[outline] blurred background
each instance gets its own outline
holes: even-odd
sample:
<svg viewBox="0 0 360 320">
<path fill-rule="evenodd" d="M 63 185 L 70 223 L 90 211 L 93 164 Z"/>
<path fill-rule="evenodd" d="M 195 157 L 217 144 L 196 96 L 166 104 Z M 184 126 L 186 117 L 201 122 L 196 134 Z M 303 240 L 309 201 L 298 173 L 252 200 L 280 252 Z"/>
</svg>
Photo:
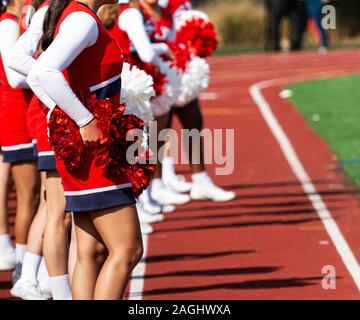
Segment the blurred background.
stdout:
<svg viewBox="0 0 360 320">
<path fill-rule="evenodd" d="M 196 7 L 206 12 L 215 24 L 219 35 L 220 45 L 219 44 L 218 54 L 249 52 L 259 52 L 273 49 L 271 43 L 271 36 L 269 32 L 271 17 L 268 9 L 269 3 L 274 2 L 273 6 L 280 6 L 283 1 L 288 7 L 292 1 L 305 3 L 307 1 L 291 0 L 194 0 L 193 2 Z M 360 47 L 360 0 L 338 0 L 329 2 L 336 8 L 336 30 L 328 30 L 329 42 L 331 48 L 353 48 Z M 289 50 L 291 45 L 288 39 L 291 32 L 291 23 L 289 18 L 290 14 L 284 8 L 284 14 L 280 26 L 280 30 L 281 36 L 280 43 L 283 50 Z M 313 49 L 319 47 L 319 39 L 316 35 L 316 31 L 312 22 L 310 18 L 303 39 L 303 49 Z M 313 0 L 306 0 L 310 2 Z"/>
</svg>

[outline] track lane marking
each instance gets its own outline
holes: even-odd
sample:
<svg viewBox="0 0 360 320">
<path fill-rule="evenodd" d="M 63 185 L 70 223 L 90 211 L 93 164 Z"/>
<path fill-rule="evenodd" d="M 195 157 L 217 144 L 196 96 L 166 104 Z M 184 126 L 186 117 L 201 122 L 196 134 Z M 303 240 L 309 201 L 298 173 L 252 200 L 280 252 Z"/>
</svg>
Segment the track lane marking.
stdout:
<svg viewBox="0 0 360 320">
<path fill-rule="evenodd" d="M 262 91 L 263 89 L 291 82 L 291 79 L 295 80 L 295 77 L 290 78 L 276 79 L 258 82 L 252 85 L 249 90 L 250 94 L 268 126 L 279 145 L 282 152 L 294 174 L 299 181 L 304 191 L 324 226 L 326 231 L 333 243 L 345 266 L 352 277 L 355 284 L 360 292 L 360 266 L 349 245 L 343 235 L 339 227 L 332 216 L 326 205 L 317 191 L 316 188 L 301 162 L 295 150 L 286 134 L 271 109 L 270 105 L 263 96 Z"/>
</svg>

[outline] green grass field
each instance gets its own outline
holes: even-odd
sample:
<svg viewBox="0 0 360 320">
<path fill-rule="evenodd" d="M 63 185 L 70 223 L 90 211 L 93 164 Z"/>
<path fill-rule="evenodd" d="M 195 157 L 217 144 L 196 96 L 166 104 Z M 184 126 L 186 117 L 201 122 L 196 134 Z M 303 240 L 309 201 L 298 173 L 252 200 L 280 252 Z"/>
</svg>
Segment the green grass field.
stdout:
<svg viewBox="0 0 360 320">
<path fill-rule="evenodd" d="M 297 83 L 286 87 L 292 90 L 294 95 L 290 99 L 320 136 L 326 141 L 331 149 L 343 163 L 345 172 L 356 184 L 360 190 L 360 75 L 350 76 L 324 80 Z"/>
</svg>

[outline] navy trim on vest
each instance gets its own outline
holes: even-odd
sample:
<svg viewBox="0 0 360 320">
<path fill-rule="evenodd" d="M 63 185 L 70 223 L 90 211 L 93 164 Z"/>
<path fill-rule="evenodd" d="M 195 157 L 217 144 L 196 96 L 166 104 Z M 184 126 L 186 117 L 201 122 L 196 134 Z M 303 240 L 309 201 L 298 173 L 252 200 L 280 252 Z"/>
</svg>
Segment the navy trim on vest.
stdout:
<svg viewBox="0 0 360 320">
<path fill-rule="evenodd" d="M 113 97 L 119 94 L 120 94 L 121 86 L 121 77 L 118 77 L 120 78 L 102 88 L 100 88 L 92 92 L 93 93 L 95 93 L 98 100 L 102 100 L 104 99 Z"/>
<path fill-rule="evenodd" d="M 33 161 L 37 160 L 37 156 L 35 156 L 34 151 L 34 147 L 30 147 L 30 148 L 23 149 L 10 151 L 2 151 L 3 153 L 3 162 L 8 163 L 13 163 L 24 162 Z"/>
<path fill-rule="evenodd" d="M 53 155 L 48 155 L 44 156 L 39 156 L 38 159 L 38 163 L 37 167 L 38 171 L 56 171 L 56 166 L 55 159 Z"/>
<path fill-rule="evenodd" d="M 122 206 L 136 203 L 135 198 L 131 188 L 122 188 L 124 189 L 119 189 L 84 195 L 66 195 L 66 203 L 65 212 L 85 212 L 98 210 Z"/>
</svg>

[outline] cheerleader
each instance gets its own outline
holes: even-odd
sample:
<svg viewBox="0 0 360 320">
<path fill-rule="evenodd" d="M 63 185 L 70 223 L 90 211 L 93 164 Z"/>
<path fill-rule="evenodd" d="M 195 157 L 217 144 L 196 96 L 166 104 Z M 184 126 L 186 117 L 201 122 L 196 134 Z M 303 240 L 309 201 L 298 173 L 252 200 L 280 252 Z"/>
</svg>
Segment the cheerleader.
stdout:
<svg viewBox="0 0 360 320">
<path fill-rule="evenodd" d="M 192 184 L 187 183 L 182 177 L 178 177 L 175 173 L 173 159 L 167 154 L 163 161 L 163 180 L 165 185 L 174 190 L 180 192 L 185 192 L 190 190 L 190 197 L 195 200 L 229 201 L 235 198 L 235 193 L 231 191 L 226 191 L 214 184 L 212 180 L 208 175 L 205 168 L 202 142 L 199 149 L 193 155 L 192 141 L 189 141 L 189 160 L 191 165 L 192 177 Z M 160 0 L 159 3 L 162 7 L 164 11 L 163 17 L 165 21 L 161 27 L 161 35 L 166 37 L 171 41 L 175 40 L 176 26 L 178 26 L 183 14 L 187 11 L 191 9 L 191 3 L 187 0 Z M 169 123 L 171 127 L 171 119 L 175 114 L 178 118 L 183 128 L 189 130 L 196 129 L 200 132 L 203 127 L 203 118 L 198 97 L 184 105 L 172 107 Z M 192 159 L 200 159 L 199 163 Z M 166 27 L 170 28 L 166 33 Z"/>
<path fill-rule="evenodd" d="M 157 136 L 161 130 L 165 129 L 168 121 L 168 114 L 171 104 L 159 103 L 160 97 L 163 93 L 166 80 L 165 75 L 158 71 L 162 69 L 160 55 L 167 55 L 171 54 L 169 47 L 164 43 L 155 43 L 155 18 L 148 14 L 147 7 L 153 7 L 157 9 L 157 1 L 147 0 L 139 1 L 119 0 L 120 5 L 116 22 L 110 31 L 114 38 L 118 41 L 127 62 L 140 68 L 151 74 L 153 77 L 157 95 L 152 102 L 152 108 L 157 127 Z M 172 191 L 164 187 L 161 180 L 161 165 L 158 164 L 155 169 L 154 176 L 151 185 L 151 198 L 146 190 L 140 198 L 142 207 L 146 212 L 157 213 L 161 210 L 165 212 L 174 211 L 172 204 L 183 204 L 189 201 L 189 197 Z M 157 149 L 158 151 L 162 146 L 164 142 L 158 141 Z"/>
<path fill-rule="evenodd" d="M 8 203 L 9 175 L 10 177 L 10 163 L 3 163 L 3 155 L 0 151 L 0 271 L 14 270 L 16 261 L 15 250 L 13 246 L 9 232 L 7 207 Z M 1 102 L 2 87 L 0 82 L 0 100 Z"/>
<path fill-rule="evenodd" d="M 122 121 L 116 122 L 121 113 L 119 108 L 120 78 L 122 63 L 120 49 L 95 14 L 101 5 L 115 1 L 88 0 L 83 3 L 76 1 L 53 0 L 45 17 L 43 35 L 40 41 L 43 52 L 32 68 L 28 77 L 28 82 L 35 93 L 51 110 L 49 123 L 50 139 L 55 151 L 57 168 L 62 180 L 66 199 L 66 212 L 73 211 L 77 242 L 77 258 L 72 285 L 73 299 L 122 299 L 131 272 L 142 256 L 142 239 L 135 204 L 134 192 L 139 183 L 131 184 L 129 179 L 134 177 L 131 170 L 123 172 L 121 167 L 110 168 L 106 166 L 107 157 L 101 157 L 102 152 L 109 155 L 107 147 L 115 148 L 124 145 L 108 135 L 108 124 L 111 130 L 121 129 Z M 107 123 L 108 117 L 102 112 L 110 112 L 110 116 L 115 122 Z M 125 153 L 126 149 L 117 151 Z"/>
<path fill-rule="evenodd" d="M 155 201 L 161 205 L 184 204 L 190 201 L 190 197 L 167 188 L 163 183 L 162 178 L 162 168 L 161 164 L 163 160 L 163 155 L 159 154 L 159 162 L 156 168 L 150 189 L 150 201 Z M 145 20 L 145 25 L 150 38 L 154 42 L 160 42 L 156 38 L 156 33 L 159 23 L 164 20 L 157 0 L 139 0 L 139 8 L 140 8 Z M 171 105 L 170 105 L 167 111 L 156 118 L 157 132 L 157 136 L 163 130 L 167 128 L 169 117 L 169 112 Z M 154 113 L 156 114 L 160 108 L 157 105 L 157 101 L 154 101 Z M 161 150 L 164 144 L 164 141 L 158 141 L 158 146 L 157 150 Z M 165 80 L 167 80 L 171 86 L 169 77 Z M 163 63 L 160 58 L 159 64 Z M 177 74 L 175 78 L 178 78 Z"/>
<path fill-rule="evenodd" d="M 36 170 L 36 156 L 34 152 L 34 146 L 27 127 L 26 118 L 27 109 L 32 95 L 26 84 L 25 77 L 15 72 L 7 67 L 7 63 L 11 57 L 10 52 L 19 35 L 19 22 L 23 1 L 17 0 L 1 1 L 0 8 L 2 13 L 0 20 L 0 52 L 1 56 L 0 71 L 0 76 L 2 84 L 2 90 L 0 112 L 0 135 L 2 150 L 4 156 L 3 161 L 11 164 L 11 171 L 15 184 L 17 200 L 16 218 L 15 222 L 16 260 L 16 265 L 13 280 L 15 283 L 21 272 L 21 268 L 26 250 L 26 245 L 30 226 L 36 210 L 38 185 L 38 176 Z M 16 87 L 24 88 L 22 89 L 12 89 Z"/>
<path fill-rule="evenodd" d="M 29 107 L 33 120 L 36 124 L 35 137 L 37 141 L 38 157 L 38 170 L 41 174 L 42 180 L 42 186 L 46 192 L 46 203 L 44 200 L 44 209 L 45 215 L 38 213 L 32 225 L 34 232 L 34 237 L 29 237 L 29 247 L 36 245 L 36 235 L 44 235 L 40 242 L 46 262 L 47 268 L 44 263 L 40 264 L 41 249 L 37 251 L 33 250 L 26 253 L 25 258 L 29 257 L 30 263 L 22 273 L 20 278 L 11 291 L 12 295 L 26 300 L 31 299 L 47 299 L 51 297 L 55 300 L 64 300 L 71 299 L 71 293 L 68 272 L 68 255 L 69 249 L 68 234 L 71 218 L 69 213 L 64 214 L 65 198 L 60 178 L 56 170 L 54 154 L 48 140 L 46 116 L 47 108 L 34 96 Z M 12 49 L 12 57 L 9 62 L 9 66 L 23 75 L 27 76 L 35 62 L 34 56 L 36 56 L 39 41 L 43 33 L 42 29 L 45 15 L 48 9 L 49 0 L 34 0 L 31 7 L 32 13 L 26 16 L 32 20 L 27 30 L 19 39 Z M 48 270 L 50 274 L 50 279 L 47 274 Z"/>
</svg>

